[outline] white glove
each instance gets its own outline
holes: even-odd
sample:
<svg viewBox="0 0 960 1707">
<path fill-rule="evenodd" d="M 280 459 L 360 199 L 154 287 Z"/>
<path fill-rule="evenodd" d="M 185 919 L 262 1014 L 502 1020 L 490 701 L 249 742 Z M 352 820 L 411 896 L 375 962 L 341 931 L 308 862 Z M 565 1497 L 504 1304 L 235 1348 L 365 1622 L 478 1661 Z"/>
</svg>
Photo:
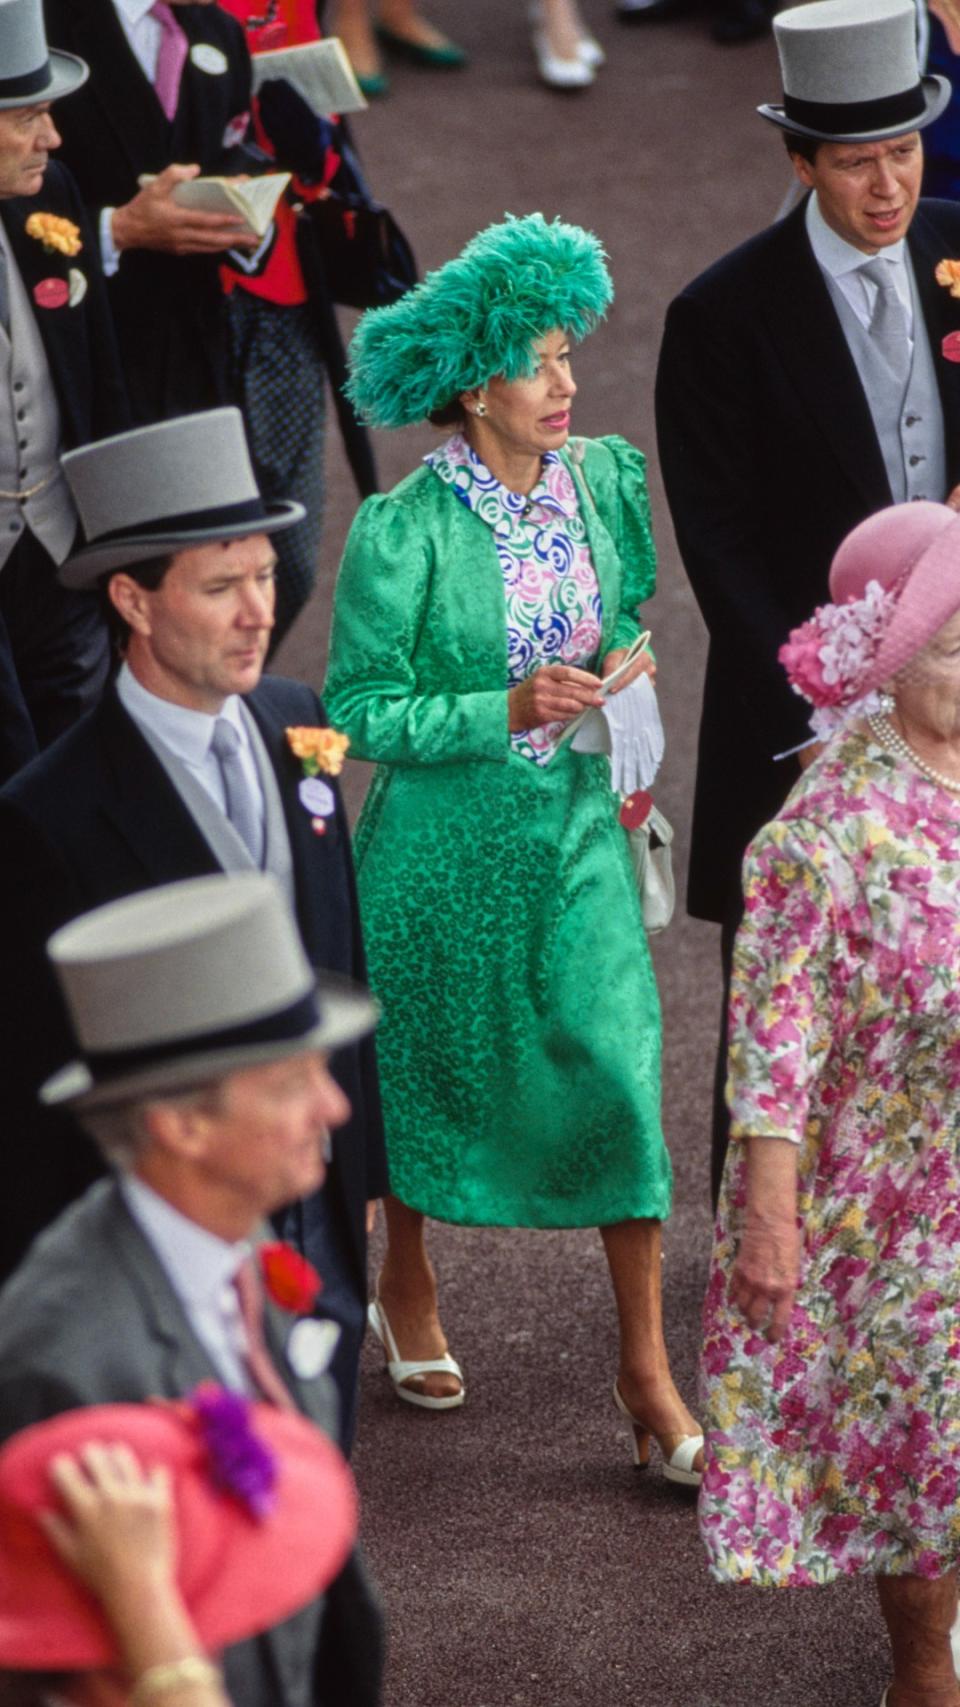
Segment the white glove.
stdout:
<svg viewBox="0 0 960 1707">
<path fill-rule="evenodd" d="M 650 675 L 645 673 L 624 688 L 608 697 L 603 705 L 603 714 L 609 727 L 611 744 L 611 778 L 613 788 L 624 795 L 629 795 L 639 788 L 648 789 L 652 784 L 662 760 L 665 742 L 655 691 Z"/>
</svg>

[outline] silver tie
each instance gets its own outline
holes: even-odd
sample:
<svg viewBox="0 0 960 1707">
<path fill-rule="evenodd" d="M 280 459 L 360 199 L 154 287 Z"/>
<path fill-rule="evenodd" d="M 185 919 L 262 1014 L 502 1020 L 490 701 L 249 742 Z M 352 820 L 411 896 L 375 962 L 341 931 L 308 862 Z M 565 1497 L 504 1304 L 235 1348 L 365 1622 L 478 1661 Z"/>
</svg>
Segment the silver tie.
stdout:
<svg viewBox="0 0 960 1707">
<path fill-rule="evenodd" d="M 910 351 L 906 311 L 896 289 L 889 263 L 878 256 L 859 269 L 861 276 L 871 281 L 877 288 L 877 295 L 869 328 L 870 335 L 898 382 L 905 384 L 909 376 L 910 366 Z"/>
<path fill-rule="evenodd" d="M 219 763 L 225 792 L 227 817 L 246 845 L 255 863 L 261 867 L 263 855 L 263 831 L 257 807 L 241 758 L 241 739 L 235 727 L 226 719 L 221 717 L 216 720 L 210 748 Z"/>
</svg>

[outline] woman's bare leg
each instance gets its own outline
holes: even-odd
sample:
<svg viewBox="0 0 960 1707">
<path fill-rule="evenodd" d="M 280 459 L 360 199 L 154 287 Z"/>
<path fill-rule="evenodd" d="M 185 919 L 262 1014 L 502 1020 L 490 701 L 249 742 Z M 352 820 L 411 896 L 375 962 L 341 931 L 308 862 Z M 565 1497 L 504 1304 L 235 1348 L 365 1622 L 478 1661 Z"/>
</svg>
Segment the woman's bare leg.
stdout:
<svg viewBox="0 0 960 1707">
<path fill-rule="evenodd" d="M 954 1668 L 949 1634 L 957 1611 L 957 1573 L 952 1572 L 933 1580 L 910 1576 L 877 1576 L 876 1581 L 880 1604 L 887 1626 L 893 1655 L 894 1679 L 888 1693 L 888 1707 L 959 1707 L 960 1692 Z"/>
<path fill-rule="evenodd" d="M 390 1195 L 383 1200 L 388 1238 L 387 1250 L 378 1280 L 377 1291 L 403 1361 L 433 1360 L 445 1355 L 448 1348 L 439 1319 L 436 1277 L 425 1245 L 425 1217 Z M 419 1392 L 431 1397 L 447 1397 L 460 1392 L 461 1384 L 454 1375 L 434 1371 L 410 1383 Z"/>
<path fill-rule="evenodd" d="M 661 1222 L 648 1219 L 638 1219 L 600 1228 L 610 1270 L 619 1318 L 620 1340 L 619 1385 L 622 1398 L 634 1416 L 663 1441 L 669 1456 L 682 1437 L 700 1433 L 699 1426 L 682 1400 L 673 1381 L 663 1333 L 661 1287 Z M 702 1470 L 702 1452 L 694 1461 L 694 1468 Z"/>
</svg>

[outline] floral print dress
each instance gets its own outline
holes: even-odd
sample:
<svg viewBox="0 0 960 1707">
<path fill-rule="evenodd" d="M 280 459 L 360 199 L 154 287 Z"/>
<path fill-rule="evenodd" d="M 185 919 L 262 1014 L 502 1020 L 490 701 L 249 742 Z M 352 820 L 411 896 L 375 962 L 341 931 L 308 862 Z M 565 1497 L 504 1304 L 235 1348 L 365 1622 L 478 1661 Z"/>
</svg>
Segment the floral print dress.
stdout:
<svg viewBox="0 0 960 1707">
<path fill-rule="evenodd" d="M 862 726 L 834 741 L 798 785 L 781 814 L 752 842 L 745 865 L 746 916 L 737 942 L 731 1009 L 730 1093 L 733 1125 L 705 1313 L 704 1377 L 708 1447 L 699 1518 L 714 1576 L 764 1585 L 820 1583 L 855 1572 L 939 1576 L 957 1563 L 960 1539 L 960 799 L 875 743 Z M 799 1290 L 786 1339 L 772 1346 L 728 1304 L 727 1292 L 745 1198 L 745 1136 L 799 1139 L 799 1217 L 803 1231 Z"/>
</svg>

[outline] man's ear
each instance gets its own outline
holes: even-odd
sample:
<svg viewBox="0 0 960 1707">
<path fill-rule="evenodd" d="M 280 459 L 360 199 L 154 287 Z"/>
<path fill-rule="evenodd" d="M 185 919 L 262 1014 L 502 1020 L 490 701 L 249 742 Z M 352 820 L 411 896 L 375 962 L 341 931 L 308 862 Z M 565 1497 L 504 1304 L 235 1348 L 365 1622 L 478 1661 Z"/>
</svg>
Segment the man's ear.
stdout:
<svg viewBox="0 0 960 1707">
<path fill-rule="evenodd" d="M 209 1124 L 208 1113 L 202 1105 L 193 1101 L 173 1102 L 158 1101 L 144 1105 L 143 1122 L 152 1143 L 163 1152 L 183 1160 L 191 1160 L 201 1154 L 205 1145 Z"/>
<path fill-rule="evenodd" d="M 814 187 L 815 177 L 811 163 L 799 154 L 791 154 L 790 158 L 794 172 L 801 183 L 808 189 Z"/>
<path fill-rule="evenodd" d="M 108 597 L 128 627 L 135 633 L 146 636 L 151 632 L 150 613 L 150 591 L 142 586 L 126 573 L 118 572 L 110 577 L 107 587 Z"/>
</svg>

